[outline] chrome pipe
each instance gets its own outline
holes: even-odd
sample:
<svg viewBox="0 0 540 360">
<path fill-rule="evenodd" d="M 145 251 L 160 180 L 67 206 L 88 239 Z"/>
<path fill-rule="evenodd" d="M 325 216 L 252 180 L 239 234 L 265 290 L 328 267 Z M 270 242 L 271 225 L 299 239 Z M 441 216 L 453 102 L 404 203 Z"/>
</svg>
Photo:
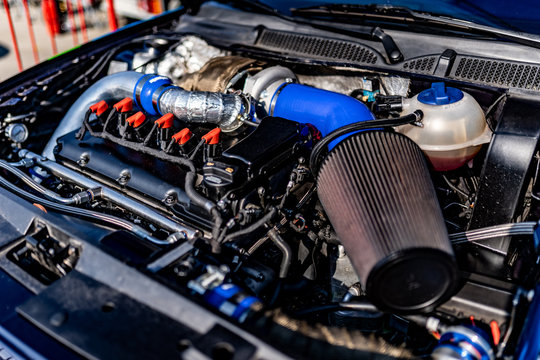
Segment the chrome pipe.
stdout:
<svg viewBox="0 0 540 360">
<path fill-rule="evenodd" d="M 129 71 L 114 74 L 104 77 L 88 88 L 75 102 L 70 108 L 57 127 L 43 151 L 42 155 L 49 159 L 54 160 L 53 152 L 57 139 L 66 134 L 79 129 L 86 113 L 90 106 L 102 100 L 108 101 L 113 100 L 120 100 L 126 97 L 132 97 L 134 89 L 138 81 L 145 74 Z"/>
</svg>

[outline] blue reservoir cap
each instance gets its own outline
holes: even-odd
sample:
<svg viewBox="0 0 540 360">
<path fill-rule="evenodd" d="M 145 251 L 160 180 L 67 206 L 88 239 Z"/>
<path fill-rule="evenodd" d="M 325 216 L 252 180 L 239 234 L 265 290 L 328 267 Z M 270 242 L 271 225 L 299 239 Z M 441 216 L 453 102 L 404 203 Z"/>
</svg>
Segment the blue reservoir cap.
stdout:
<svg viewBox="0 0 540 360">
<path fill-rule="evenodd" d="M 444 105 L 454 103 L 462 99 L 464 95 L 462 91 L 458 89 L 450 87 L 446 87 L 443 82 L 440 82 L 432 84 L 431 88 L 423 91 L 418 95 L 418 101 L 425 104 L 434 105 Z"/>
</svg>

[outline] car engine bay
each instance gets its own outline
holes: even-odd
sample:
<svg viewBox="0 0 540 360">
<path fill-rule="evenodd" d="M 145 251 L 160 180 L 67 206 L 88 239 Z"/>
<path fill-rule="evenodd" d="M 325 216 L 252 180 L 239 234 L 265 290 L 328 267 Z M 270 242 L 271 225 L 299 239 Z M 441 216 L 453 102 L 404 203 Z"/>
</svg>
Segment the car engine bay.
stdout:
<svg viewBox="0 0 540 360">
<path fill-rule="evenodd" d="M 321 50 L 306 61 L 294 57 L 298 44 L 287 43 L 271 56 L 254 46 L 228 46 L 194 31 L 201 25 L 191 19 L 192 28 L 174 23 L 127 40 L 113 48 L 77 59 L 56 72 L 3 95 L 0 102 L 0 166 L 1 206 L 0 268 L 32 292 L 27 302 L 17 306 L 18 314 L 83 357 L 109 358 L 119 354 L 113 344 L 102 345 L 112 333 L 138 332 L 151 349 L 140 350 L 136 336 L 132 351 L 143 357 L 169 357 L 169 342 L 188 359 L 198 351 L 212 358 L 254 358 L 257 337 L 290 357 L 367 356 L 380 357 L 490 360 L 510 357 L 528 344 L 540 320 L 538 281 L 540 195 L 537 116 L 540 103 L 531 75 L 524 91 L 512 93 L 502 86 L 478 84 L 481 70 L 457 70 L 461 54 L 450 53 L 408 61 L 400 71 L 376 68 L 380 55 L 347 42 L 339 46 L 307 34 L 303 43 Z M 180 305 L 179 296 L 221 319 L 219 346 L 191 339 L 178 343 L 176 324 L 194 305 Z M 283 44 L 283 32 L 259 28 L 256 43 Z M 321 60 L 323 53 L 336 53 L 366 66 Z M 124 296 L 144 304 L 165 318 L 148 317 Z M 109 332 L 99 325 L 107 313 L 121 313 Z M 447 67 L 447 72 L 428 74 L 421 68 Z M 471 79 L 456 79 L 457 72 L 471 72 Z M 502 73 L 495 64 L 485 72 Z M 58 321 L 60 307 L 69 313 Z M 91 345 L 80 334 L 94 337 Z M 101 314 L 93 320 L 92 307 Z M 279 357 L 268 349 L 267 358 Z"/>
</svg>

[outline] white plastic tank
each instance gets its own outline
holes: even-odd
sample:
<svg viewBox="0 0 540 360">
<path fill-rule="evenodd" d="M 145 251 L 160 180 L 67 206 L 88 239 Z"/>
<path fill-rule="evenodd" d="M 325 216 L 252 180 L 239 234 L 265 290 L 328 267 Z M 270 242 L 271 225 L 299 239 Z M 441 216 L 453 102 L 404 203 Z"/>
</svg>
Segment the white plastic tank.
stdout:
<svg viewBox="0 0 540 360">
<path fill-rule="evenodd" d="M 411 113 L 418 109 L 423 111 L 424 117 L 422 121 L 423 127 L 408 125 L 398 127 L 397 131 L 407 136 L 417 143 L 429 159 L 435 170 L 440 171 L 447 171 L 456 169 L 462 166 L 474 157 L 479 151 L 482 145 L 489 142 L 492 134 L 486 122 L 484 113 L 477 101 L 469 94 L 456 88 L 447 87 L 442 83 L 433 83 L 431 88 L 423 91 L 412 98 L 403 100 L 403 107 L 402 116 Z"/>
</svg>

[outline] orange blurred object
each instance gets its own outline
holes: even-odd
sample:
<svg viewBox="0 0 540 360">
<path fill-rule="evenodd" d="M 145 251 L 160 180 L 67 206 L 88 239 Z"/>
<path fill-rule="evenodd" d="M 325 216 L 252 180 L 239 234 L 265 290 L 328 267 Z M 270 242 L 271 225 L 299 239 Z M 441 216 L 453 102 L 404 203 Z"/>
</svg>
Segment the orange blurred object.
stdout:
<svg viewBox="0 0 540 360">
<path fill-rule="evenodd" d="M 21 58 L 17 41 L 15 33 L 11 16 L 11 13 L 8 1 L 7 0 L 3 0 L 4 8 L 6 11 L 6 13 L 10 30 L 12 40 L 14 48 L 19 71 L 23 70 Z"/>
<path fill-rule="evenodd" d="M 498 345 L 500 341 L 500 335 L 501 337 L 500 330 L 500 329 L 497 322 L 495 321 L 491 321 L 490 323 L 490 327 L 492 332 L 493 340 L 494 345 Z"/>
</svg>

